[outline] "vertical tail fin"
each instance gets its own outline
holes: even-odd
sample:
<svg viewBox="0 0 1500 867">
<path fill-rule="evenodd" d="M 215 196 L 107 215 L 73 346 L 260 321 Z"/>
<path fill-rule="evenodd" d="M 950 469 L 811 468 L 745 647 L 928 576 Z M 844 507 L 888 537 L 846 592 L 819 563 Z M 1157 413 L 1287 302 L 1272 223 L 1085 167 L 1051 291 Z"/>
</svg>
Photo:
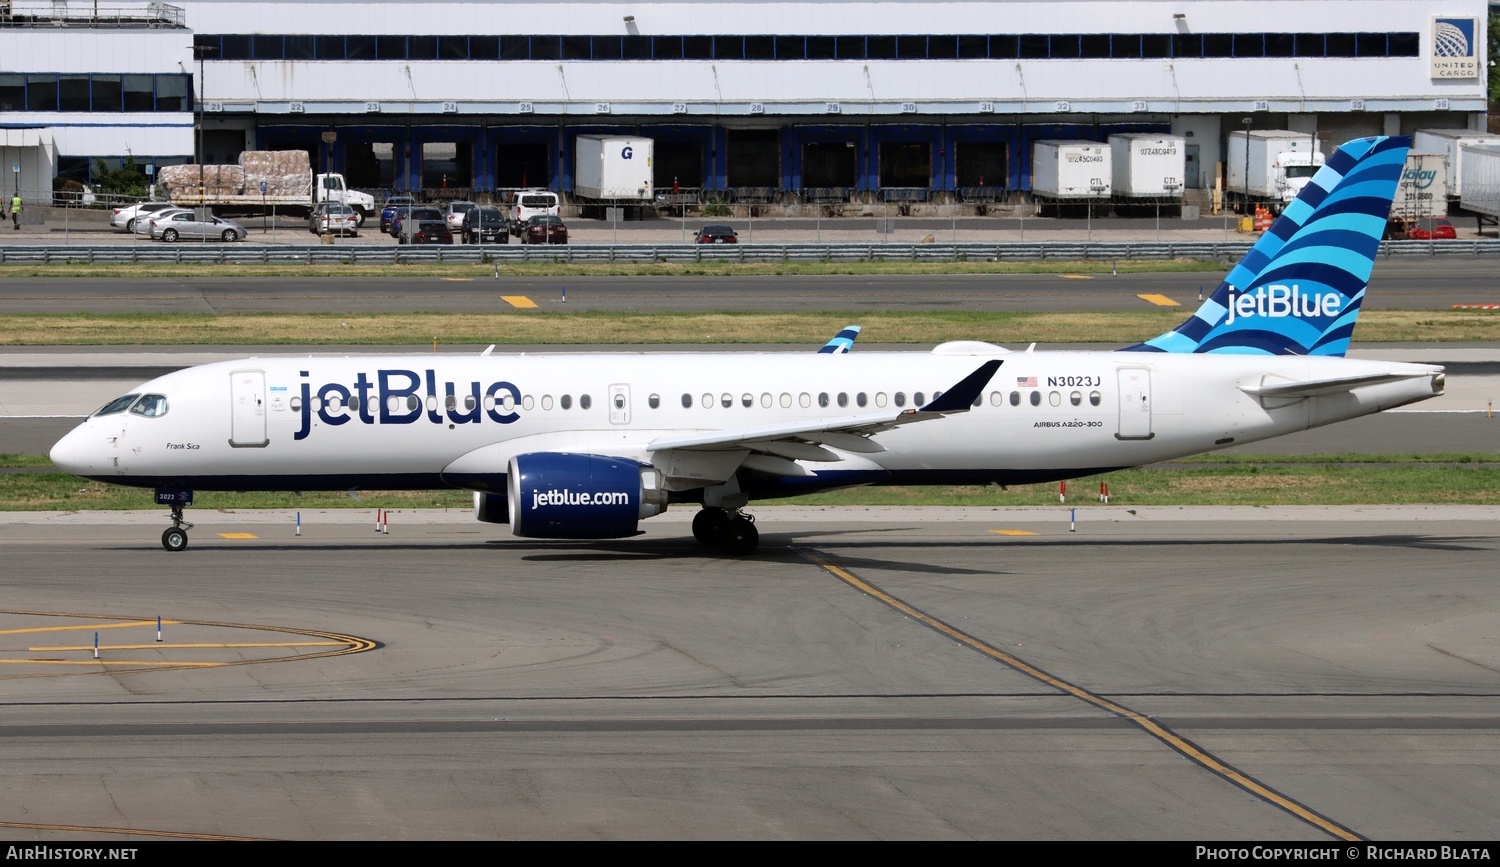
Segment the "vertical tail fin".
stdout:
<svg viewBox="0 0 1500 867">
<path fill-rule="evenodd" d="M 1341 146 L 1191 318 L 1170 332 L 1125 349 L 1132 351 L 1161 352 L 1344 356 L 1360 307 L 1411 140 L 1405 137 L 1373 137 L 1353 140 Z"/>
</svg>

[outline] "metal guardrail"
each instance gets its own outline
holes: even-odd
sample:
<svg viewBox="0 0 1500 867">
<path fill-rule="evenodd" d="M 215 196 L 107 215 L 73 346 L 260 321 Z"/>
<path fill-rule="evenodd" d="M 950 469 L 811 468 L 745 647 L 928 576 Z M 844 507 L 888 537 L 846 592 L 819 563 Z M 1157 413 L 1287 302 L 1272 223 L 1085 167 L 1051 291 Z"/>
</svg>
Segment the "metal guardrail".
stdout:
<svg viewBox="0 0 1500 867">
<path fill-rule="evenodd" d="M 124 4 L 110 3 L 105 5 L 81 3 L 74 7 L 51 0 L 7 0 L 0 4 L 0 27 L 36 27 L 59 26 L 128 28 L 133 27 L 161 27 L 184 28 L 186 19 L 183 8 L 162 2 Z"/>
<path fill-rule="evenodd" d="M 0 246 L 0 264 L 382 264 L 433 263 L 473 264 L 542 263 L 773 262 L 801 261 L 852 262 L 918 262 L 1076 260 L 1168 260 L 1172 259 L 1233 260 L 1245 255 L 1252 242 L 1194 242 L 1085 242 L 757 244 L 719 245 L 669 244 L 607 245 L 457 245 L 453 246 L 277 245 L 203 243 L 107 245 Z M 1386 242 L 1380 245 L 1380 256 L 1443 256 L 1500 257 L 1500 239 Z"/>
</svg>

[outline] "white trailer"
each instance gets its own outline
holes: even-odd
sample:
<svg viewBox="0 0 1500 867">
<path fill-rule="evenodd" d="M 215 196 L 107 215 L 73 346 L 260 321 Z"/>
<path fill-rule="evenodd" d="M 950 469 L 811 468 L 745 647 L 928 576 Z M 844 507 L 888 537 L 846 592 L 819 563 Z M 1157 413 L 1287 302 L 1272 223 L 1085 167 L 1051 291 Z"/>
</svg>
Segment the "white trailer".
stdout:
<svg viewBox="0 0 1500 867">
<path fill-rule="evenodd" d="M 1157 133 L 1125 133 L 1108 136 L 1111 155 L 1113 196 L 1118 202 L 1155 202 L 1162 201 L 1181 202 L 1186 166 L 1185 139 L 1180 136 Z"/>
<path fill-rule="evenodd" d="M 1032 167 L 1032 196 L 1044 210 L 1066 205 L 1090 205 L 1109 201 L 1112 187 L 1109 146 L 1103 143 L 1080 140 L 1039 140 L 1034 143 Z"/>
<path fill-rule="evenodd" d="M 1464 147 L 1462 183 L 1464 192 L 1460 204 L 1462 209 L 1478 215 L 1481 225 L 1488 223 L 1493 225 L 1500 221 L 1500 146 L 1469 145 Z"/>
<path fill-rule="evenodd" d="M 1462 181 L 1462 160 L 1465 147 L 1500 145 L 1500 136 L 1476 130 L 1442 129 L 1417 130 L 1414 137 L 1412 150 L 1423 153 L 1440 153 L 1447 157 L 1446 190 L 1450 205 L 1458 205 L 1463 196 Z"/>
<path fill-rule="evenodd" d="M 653 201 L 653 161 L 654 143 L 652 139 L 637 136 L 581 135 L 576 138 L 576 169 L 573 195 L 581 201 L 596 204 L 644 205 Z"/>
<path fill-rule="evenodd" d="M 1411 150 L 1407 156 L 1392 204 L 1390 218 L 1405 221 L 1426 217 L 1441 217 L 1448 215 L 1447 174 L 1448 161 L 1446 155 L 1438 153 L 1419 153 Z"/>
<path fill-rule="evenodd" d="M 1246 214 L 1254 204 L 1265 205 L 1275 214 L 1293 201 L 1324 162 L 1323 154 L 1316 148 L 1313 134 L 1286 130 L 1238 130 L 1230 133 L 1225 161 L 1226 177 L 1226 201 Z"/>
</svg>

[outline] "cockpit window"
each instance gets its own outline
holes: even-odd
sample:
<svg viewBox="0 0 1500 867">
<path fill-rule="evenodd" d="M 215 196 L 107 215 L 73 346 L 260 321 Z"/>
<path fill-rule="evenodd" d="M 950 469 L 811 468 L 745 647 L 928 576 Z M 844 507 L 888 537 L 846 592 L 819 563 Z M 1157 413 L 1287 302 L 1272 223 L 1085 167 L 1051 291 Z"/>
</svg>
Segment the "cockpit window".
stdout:
<svg viewBox="0 0 1500 867">
<path fill-rule="evenodd" d="M 140 396 L 137 394 L 129 394 L 113 400 L 95 412 L 94 415 L 99 416 L 107 415 L 125 411 Z"/>
<path fill-rule="evenodd" d="M 145 394 L 140 397 L 130 409 L 131 414 L 147 417 L 158 417 L 164 415 L 167 410 L 167 399 L 161 394 Z"/>
</svg>

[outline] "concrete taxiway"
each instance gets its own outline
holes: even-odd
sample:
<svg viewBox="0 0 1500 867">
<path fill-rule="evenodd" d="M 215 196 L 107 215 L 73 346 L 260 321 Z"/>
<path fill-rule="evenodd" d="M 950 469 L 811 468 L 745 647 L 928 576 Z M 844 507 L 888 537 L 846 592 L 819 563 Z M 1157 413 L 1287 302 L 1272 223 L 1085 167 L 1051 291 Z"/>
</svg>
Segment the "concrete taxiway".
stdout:
<svg viewBox="0 0 1500 867">
<path fill-rule="evenodd" d="M 1035 509 L 757 509 L 763 549 L 756 557 L 729 560 L 691 541 L 688 509 L 652 519 L 641 537 L 602 544 L 519 540 L 460 511 L 396 511 L 381 534 L 364 511 L 303 512 L 299 536 L 293 512 L 196 512 L 192 546 L 172 555 L 156 544 L 164 516 L 138 513 L 0 513 L 0 624 L 6 719 L 0 726 L 0 825 L 9 839 L 149 839 L 153 836 L 306 839 L 1025 839 L 1492 841 L 1500 832 L 1492 797 L 1500 767 L 1499 508 L 1479 507 L 1121 508 Z"/>
</svg>

